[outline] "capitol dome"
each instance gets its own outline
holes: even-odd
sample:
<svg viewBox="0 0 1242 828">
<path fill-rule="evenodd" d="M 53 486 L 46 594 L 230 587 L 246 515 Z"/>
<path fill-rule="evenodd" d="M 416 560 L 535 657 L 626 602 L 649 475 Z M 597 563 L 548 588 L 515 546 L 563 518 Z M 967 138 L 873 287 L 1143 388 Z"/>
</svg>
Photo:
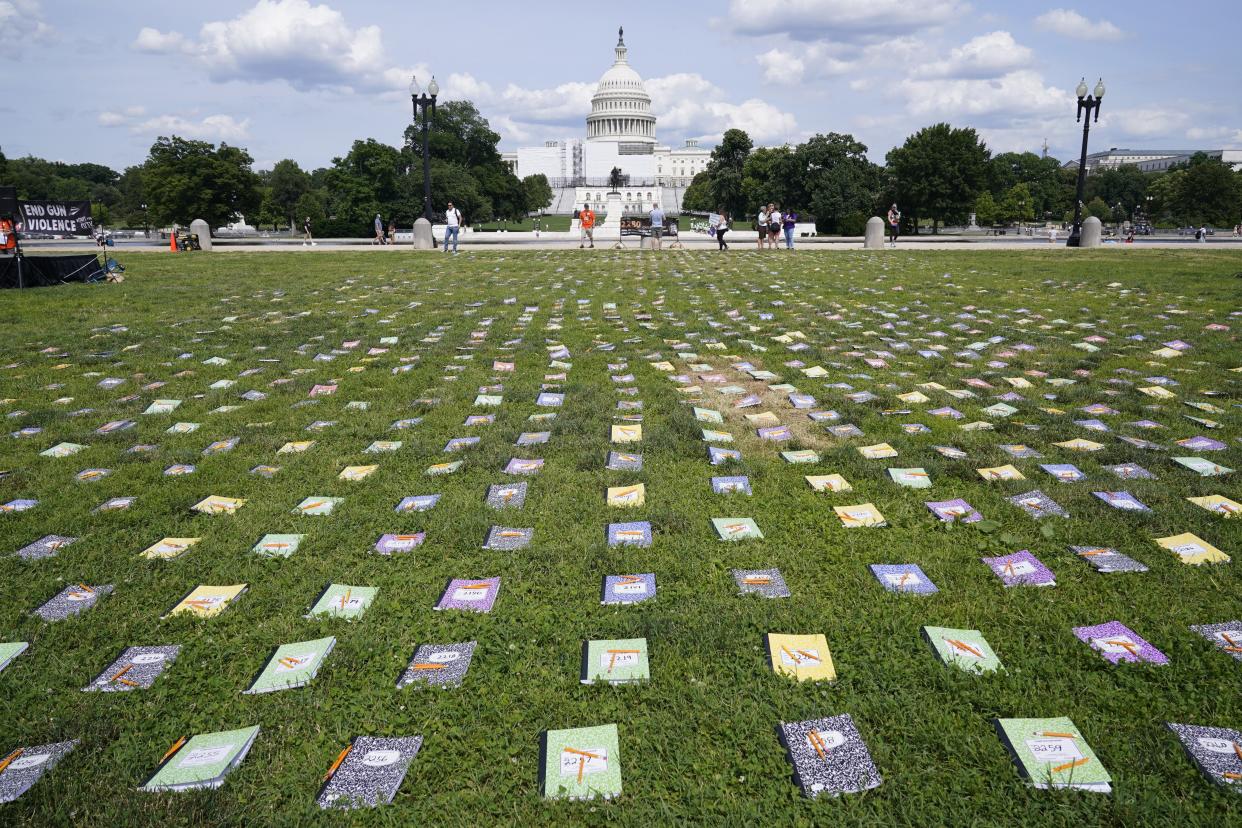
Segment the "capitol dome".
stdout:
<svg viewBox="0 0 1242 828">
<path fill-rule="evenodd" d="M 587 118 L 587 141 L 607 141 L 641 146 L 634 147 L 638 152 L 655 146 L 655 118 L 651 113 L 651 100 L 639 75 L 628 63 L 622 28 L 615 51 L 615 62 L 601 77 L 592 100 L 591 114 Z"/>
</svg>

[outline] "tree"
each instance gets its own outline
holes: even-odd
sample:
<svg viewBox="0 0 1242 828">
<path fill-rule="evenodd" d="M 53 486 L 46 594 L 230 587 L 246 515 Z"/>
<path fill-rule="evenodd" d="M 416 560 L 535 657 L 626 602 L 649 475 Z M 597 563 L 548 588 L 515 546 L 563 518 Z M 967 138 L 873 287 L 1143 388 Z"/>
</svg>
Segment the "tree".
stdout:
<svg viewBox="0 0 1242 828">
<path fill-rule="evenodd" d="M 708 178 L 708 192 L 715 209 L 723 209 L 735 218 L 750 214 L 750 206 L 747 201 L 744 185 L 744 167 L 754 145 L 745 130 L 729 129 L 724 134 L 721 142 L 712 152 L 706 171 Z"/>
<path fill-rule="evenodd" d="M 260 206 L 260 178 L 251 170 L 252 158 L 245 150 L 222 143 L 218 149 L 211 143 L 172 137 L 158 137 L 151 148 L 143 169 L 143 185 L 153 223 L 187 223 L 195 219 L 204 219 L 212 229 L 226 224 L 237 216 L 252 213 Z"/>
<path fill-rule="evenodd" d="M 1104 222 L 1108 221 L 1112 215 L 1112 210 L 1108 204 L 1100 197 L 1096 196 L 1089 201 L 1085 206 L 1086 213 L 1090 216 L 1094 216 Z"/>
<path fill-rule="evenodd" d="M 1197 152 L 1182 171 L 1184 175 L 1178 182 L 1176 204 L 1180 217 L 1196 225 L 1204 224 L 1232 226 L 1238 221 L 1239 213 L 1242 209 L 1242 184 L 1231 166 Z"/>
<path fill-rule="evenodd" d="M 323 177 L 325 205 L 328 218 L 324 228 L 325 235 L 364 236 L 373 234 L 373 219 L 378 212 L 385 221 L 396 220 L 401 223 L 413 223 L 414 208 L 400 198 L 399 184 L 405 166 L 401 152 L 395 148 L 372 139 L 354 141 L 346 156 L 333 158 L 332 165 Z"/>
<path fill-rule="evenodd" d="M 450 198 L 469 221 L 483 221 L 496 216 L 506 219 L 520 219 L 527 213 L 527 193 L 522 184 L 503 161 L 497 148 L 500 138 L 470 101 L 451 101 L 437 107 L 427 142 L 432 163 L 432 201 L 436 211 L 442 210 Z M 406 146 L 402 151 L 411 180 L 411 189 L 417 193 L 416 213 L 421 216 L 423 184 L 422 169 L 423 132 L 412 125 L 405 129 Z M 447 164 L 454 186 L 445 189 L 436 179 L 437 161 Z M 468 212 L 466 205 L 470 201 L 475 206 Z"/>
<path fill-rule="evenodd" d="M 711 198 L 709 175 L 705 170 L 695 175 L 682 197 L 682 207 L 684 211 L 703 212 L 713 212 L 718 208 Z"/>
<path fill-rule="evenodd" d="M 1009 188 L 997 207 L 997 216 L 1000 221 L 1007 223 L 1029 221 L 1033 219 L 1035 213 L 1032 196 L 1026 184 L 1020 183 Z"/>
<path fill-rule="evenodd" d="M 999 208 L 990 191 L 984 190 L 976 200 L 973 209 L 976 215 L 976 221 L 982 227 L 990 226 L 996 223 L 999 213 Z"/>
<path fill-rule="evenodd" d="M 8 163 L 1 147 L 0 149 L 0 181 L 6 181 L 8 172 Z"/>
<path fill-rule="evenodd" d="M 131 226 L 147 226 L 149 222 L 148 210 L 144 209 L 146 201 L 143 179 L 143 170 L 141 166 L 132 166 L 125 169 L 118 181 L 117 188 L 120 193 L 120 201 L 118 205 L 118 211 L 123 221 Z"/>
<path fill-rule="evenodd" d="M 526 212 L 539 212 L 550 206 L 553 198 L 553 192 L 545 174 L 537 174 L 522 178 L 522 185 L 525 192 Z"/>
<path fill-rule="evenodd" d="M 1087 199 L 1097 195 L 1110 205 L 1121 204 L 1124 210 L 1128 213 L 1144 202 L 1144 198 L 1149 182 L 1149 176 L 1141 171 L 1136 165 L 1122 165 L 1117 167 L 1108 168 L 1088 177 Z"/>
<path fill-rule="evenodd" d="M 311 188 L 310 176 L 293 160 L 285 159 L 276 163 L 267 177 L 266 183 L 269 190 L 267 202 L 269 214 L 274 217 L 278 216 L 291 228 L 296 226 L 296 203 Z"/>
<path fill-rule="evenodd" d="M 758 205 L 772 203 L 787 207 L 796 201 L 801 202 L 805 201 L 802 178 L 793 149 L 787 146 L 754 149 L 748 156 L 743 165 L 743 177 L 742 186 L 746 205 L 753 210 Z"/>
<path fill-rule="evenodd" d="M 1170 221 L 1177 217 L 1173 215 L 1179 208 L 1179 201 L 1183 181 L 1188 173 L 1182 169 L 1174 169 L 1154 177 L 1147 189 L 1146 194 L 1153 199 L 1150 203 L 1149 218 L 1154 221 Z"/>
<path fill-rule="evenodd" d="M 787 188 L 791 194 L 785 204 L 804 204 L 814 215 L 818 232 L 858 235 L 864 231 L 867 218 L 877 209 L 882 176 L 880 169 L 866 157 L 867 147 L 849 134 L 830 133 L 816 135 L 797 147 L 794 153 L 797 173 L 796 182 Z"/>
<path fill-rule="evenodd" d="M 899 203 L 915 222 L 916 233 L 918 217 L 930 217 L 933 221 L 933 232 L 938 231 L 938 223 L 963 219 L 986 182 L 986 165 L 991 155 L 973 128 L 956 129 L 945 123 L 939 123 L 921 130 L 908 138 L 902 147 L 891 150 L 887 156 L 887 163 L 895 184 Z"/>
<path fill-rule="evenodd" d="M 1058 215 L 1073 203 L 1076 181 L 1073 177 L 1067 178 L 1063 175 L 1060 162 L 1055 158 L 1039 156 L 1031 152 L 1017 153 L 1002 153 L 992 157 L 987 166 L 988 189 L 996 199 L 1002 199 L 1007 191 L 1017 184 L 1025 184 L 1032 199 L 1032 210 L 1035 216 Z"/>
</svg>

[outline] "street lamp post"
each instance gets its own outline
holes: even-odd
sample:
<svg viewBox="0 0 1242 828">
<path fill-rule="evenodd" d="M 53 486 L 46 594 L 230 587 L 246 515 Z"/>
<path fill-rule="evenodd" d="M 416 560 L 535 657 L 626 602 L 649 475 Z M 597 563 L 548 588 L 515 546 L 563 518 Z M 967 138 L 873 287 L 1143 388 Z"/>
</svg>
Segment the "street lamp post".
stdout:
<svg viewBox="0 0 1242 828">
<path fill-rule="evenodd" d="M 1077 112 L 1076 121 L 1083 120 L 1083 136 L 1080 163 L 1078 170 L 1075 208 L 1073 224 L 1067 243 L 1068 247 L 1080 247 L 1083 199 L 1084 195 L 1089 128 L 1094 110 L 1094 118 L 1098 123 L 1098 115 L 1105 89 L 1101 78 L 1094 89 L 1094 96 L 1088 95 L 1088 88 L 1083 77 L 1077 88 Z M 1081 118 L 1085 110 L 1087 117 Z"/>
<path fill-rule="evenodd" d="M 438 84 L 433 76 L 427 88 L 426 93 L 422 93 L 416 77 L 412 76 L 409 87 L 413 109 L 414 127 L 419 128 L 419 113 L 421 108 L 422 118 L 421 122 L 424 190 L 424 200 L 422 217 L 415 222 L 414 235 L 414 246 L 421 248 L 433 248 L 435 244 L 431 230 L 430 157 L 428 137 L 432 119 L 434 118 L 436 101 L 439 91 Z"/>
</svg>

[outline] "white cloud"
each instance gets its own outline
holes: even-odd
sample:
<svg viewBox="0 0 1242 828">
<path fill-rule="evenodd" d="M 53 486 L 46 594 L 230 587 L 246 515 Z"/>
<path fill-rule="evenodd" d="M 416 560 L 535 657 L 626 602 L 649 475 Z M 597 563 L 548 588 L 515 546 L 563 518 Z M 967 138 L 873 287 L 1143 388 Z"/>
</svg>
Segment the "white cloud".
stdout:
<svg viewBox="0 0 1242 828">
<path fill-rule="evenodd" d="M 192 116 L 166 114 L 143 118 L 147 111 L 141 106 L 129 106 L 120 111 L 103 111 L 97 117 L 97 123 L 105 128 L 128 127 L 133 134 L 174 135 L 185 138 L 236 143 L 249 137 L 249 118 L 238 120 L 230 115 L 221 114 L 209 115 L 197 120 Z"/>
<path fill-rule="evenodd" d="M 1242 145 L 1242 129 L 1222 126 L 1214 127 L 1194 127 L 1187 129 L 1185 134 L 1188 139 L 1197 142 L 1215 142 L 1226 148 L 1233 148 Z"/>
<path fill-rule="evenodd" d="M 1140 138 L 1169 137 L 1182 132 L 1190 121 L 1190 116 L 1185 112 L 1171 108 L 1143 107 L 1103 113 L 1099 119 L 1102 126 L 1122 135 Z"/>
<path fill-rule="evenodd" d="M 865 40 L 871 38 L 918 31 L 950 22 L 968 9 L 968 5 L 958 0 L 928 0 L 918 3 L 901 0 L 785 0 L 775 5 L 751 0 L 731 0 L 726 19 L 714 22 L 745 35 L 783 34 L 795 40 L 816 40 L 829 37 L 839 41 Z"/>
<path fill-rule="evenodd" d="M 145 134 L 176 135 L 183 138 L 207 140 L 215 142 L 236 142 L 248 138 L 250 119 L 244 119 L 239 122 L 230 115 L 217 114 L 207 116 L 197 121 L 177 115 L 163 115 L 154 117 L 133 125 L 130 130 L 135 133 Z"/>
<path fill-rule="evenodd" d="M 192 46 L 180 32 L 171 32 L 165 33 L 149 27 L 144 27 L 140 31 L 132 46 L 139 51 L 158 54 L 166 54 L 192 51 Z"/>
<path fill-rule="evenodd" d="M 24 45 L 49 40 L 54 34 L 54 29 L 44 20 L 41 4 L 36 0 L 0 0 L 0 43 L 4 48 L 0 54 L 6 57 L 16 57 Z"/>
<path fill-rule="evenodd" d="M 384 50 L 379 25 L 350 28 L 342 13 L 325 4 L 314 5 L 308 0 L 260 0 L 251 8 L 232 20 L 210 22 L 202 26 L 197 39 L 192 40 L 177 32 L 162 32 L 149 28 L 141 29 L 133 48 L 149 52 L 191 55 L 205 66 L 212 81 L 285 82 L 300 90 L 373 91 L 404 91 L 414 70 L 394 65 Z"/>
<path fill-rule="evenodd" d="M 831 55 L 827 44 L 815 43 L 796 49 L 773 48 L 766 52 L 756 56 L 756 60 L 763 69 L 765 82 L 779 84 L 797 84 L 811 78 L 822 78 L 842 75 L 848 72 L 855 66 L 854 62 Z"/>
<path fill-rule="evenodd" d="M 1044 13 L 1035 19 L 1036 26 L 1041 29 L 1054 32 L 1063 36 L 1075 39 L 1095 41 L 1107 41 L 1120 39 L 1125 35 L 1113 22 L 1103 19 L 1092 21 L 1073 9 L 1057 8 Z"/>
<path fill-rule="evenodd" d="M 1071 112 L 1073 99 L 1069 92 L 1045 84 L 1041 74 L 1030 70 L 1018 70 L 993 79 L 973 79 L 925 80 L 907 77 L 898 87 L 906 99 L 908 112 L 915 115 L 950 118 L 954 117 L 991 115 L 1032 116 L 1060 111 Z"/>
<path fill-rule="evenodd" d="M 946 78 L 974 78 L 979 79 L 994 78 L 1028 65 L 1032 58 L 1032 50 L 1017 43 L 1008 31 L 995 31 L 974 38 L 963 45 L 953 49 L 947 59 L 930 63 L 924 67 L 923 74 Z"/>
</svg>

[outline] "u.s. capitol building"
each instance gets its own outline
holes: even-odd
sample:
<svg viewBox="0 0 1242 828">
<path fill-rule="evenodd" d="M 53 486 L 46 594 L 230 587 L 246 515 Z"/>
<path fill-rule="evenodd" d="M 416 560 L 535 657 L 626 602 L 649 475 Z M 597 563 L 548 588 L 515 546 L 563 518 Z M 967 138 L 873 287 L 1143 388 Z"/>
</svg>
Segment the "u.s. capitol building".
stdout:
<svg viewBox="0 0 1242 828">
<path fill-rule="evenodd" d="M 524 147 L 503 156 L 518 177 L 546 174 L 554 194 L 549 213 L 570 213 L 588 203 L 597 211 L 606 205 L 610 174 L 614 167 L 620 169 L 623 183 L 618 187 L 626 212 L 645 212 L 656 202 L 670 212 L 680 211 L 682 195 L 694 176 L 706 168 L 711 151 L 699 147 L 694 139 L 676 149 L 658 144 L 655 117 L 651 111 L 651 99 L 639 74 L 629 65 L 622 30 L 615 48 L 615 61 L 599 80 L 586 121 L 586 140 L 549 141 L 543 147 Z"/>
</svg>

